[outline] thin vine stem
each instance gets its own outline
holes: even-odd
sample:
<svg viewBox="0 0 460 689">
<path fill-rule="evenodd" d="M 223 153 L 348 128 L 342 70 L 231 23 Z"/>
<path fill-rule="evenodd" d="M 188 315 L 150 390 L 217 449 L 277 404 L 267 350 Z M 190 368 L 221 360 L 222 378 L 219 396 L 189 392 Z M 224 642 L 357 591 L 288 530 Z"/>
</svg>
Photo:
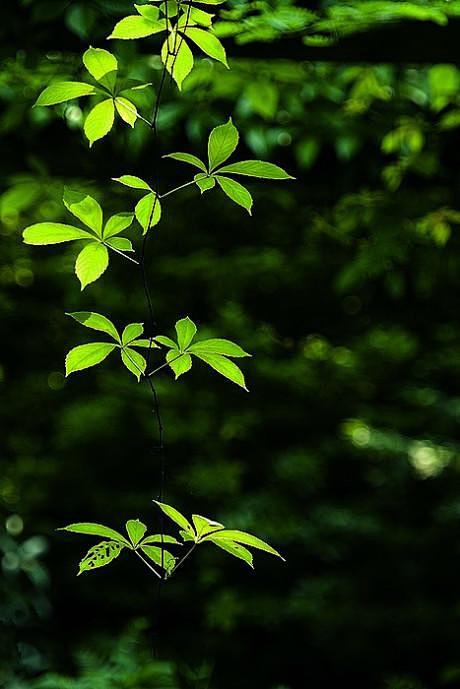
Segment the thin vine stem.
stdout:
<svg viewBox="0 0 460 689">
<path fill-rule="evenodd" d="M 192 546 L 187 552 L 179 561 L 175 566 L 172 572 L 171 571 L 171 576 L 186 560 L 192 553 L 195 549 L 197 547 L 197 543 L 195 542 Z"/>
<path fill-rule="evenodd" d="M 175 361 L 176 361 L 188 353 L 186 352 L 182 352 L 168 362 L 168 361 L 158 367 L 146 375 L 148 377 L 152 376 L 161 370 L 168 366 Z"/>
<path fill-rule="evenodd" d="M 192 180 L 169 191 L 159 196 L 160 199 L 163 199 L 176 192 L 183 189 L 195 184 L 195 180 Z"/>
<path fill-rule="evenodd" d="M 162 575 L 151 565 L 150 564 L 139 552 L 138 550 L 134 550 L 134 552 L 147 567 L 157 576 L 160 580 L 163 579 Z"/>
<path fill-rule="evenodd" d="M 123 252 L 117 249 L 112 246 L 109 246 L 110 249 L 121 256 L 128 260 L 137 265 L 139 265 L 139 261 L 129 256 Z"/>
</svg>

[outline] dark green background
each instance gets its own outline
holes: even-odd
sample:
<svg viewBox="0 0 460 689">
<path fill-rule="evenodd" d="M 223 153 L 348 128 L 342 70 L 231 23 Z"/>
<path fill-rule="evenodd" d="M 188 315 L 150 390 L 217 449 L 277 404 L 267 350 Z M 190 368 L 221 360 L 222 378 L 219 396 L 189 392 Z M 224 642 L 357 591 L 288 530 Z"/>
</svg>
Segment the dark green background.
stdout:
<svg viewBox="0 0 460 689">
<path fill-rule="evenodd" d="M 399 59 L 391 65 L 340 60 L 340 41 L 331 63 L 318 48 L 316 61 L 300 60 L 298 39 L 291 62 L 274 43 L 240 43 L 230 72 L 204 59 L 194 71 L 181 95 L 168 84 L 161 112 L 159 148 L 141 121 L 132 133 L 120 125 L 90 152 L 82 134 L 79 105 L 31 110 L 32 103 L 51 78 L 82 76 L 80 58 L 88 44 L 106 48 L 105 37 L 130 2 L 73 3 L 25 2 L 2 8 L 1 132 L 2 136 L 0 216 L 1 409 L 0 538 L 3 572 L 0 588 L 0 681 L 10 689 L 37 686 L 53 689 L 135 689 L 188 686 L 217 689 L 330 689 L 346 684 L 358 689 L 448 689 L 460 683 L 459 501 L 460 337 L 458 291 L 460 283 L 459 184 L 460 72 L 452 65 L 410 63 L 404 60 L 404 44 L 393 43 Z M 170 336 L 175 320 L 188 314 L 205 333 L 233 339 L 255 355 L 242 363 L 252 393 L 248 394 L 197 365 L 176 384 L 168 372 L 157 378 L 166 433 L 167 500 L 186 512 L 195 511 L 263 536 L 286 555 L 286 565 L 258 554 L 255 573 L 222 553 L 204 547 L 164 589 L 159 612 L 156 581 L 126 555 L 107 569 L 76 578 L 76 563 L 90 541 L 56 533 L 56 527 L 78 520 L 96 520 L 120 529 L 126 518 L 139 517 L 155 530 L 159 518 L 151 502 L 159 490 L 159 458 L 149 393 L 114 361 L 66 380 L 62 376 L 65 351 L 92 338 L 63 312 L 84 309 L 102 312 L 119 324 L 147 319 L 137 268 L 114 257 L 105 277 L 81 294 L 73 270 L 75 247 L 24 247 L 21 230 L 35 221 L 69 219 L 60 201 L 64 184 L 94 192 L 108 213 L 132 209 L 139 196 L 109 181 L 128 172 L 151 180 L 159 154 L 182 149 L 204 156 L 208 132 L 231 115 L 242 133 L 239 156 L 277 161 L 298 178 L 294 183 L 247 182 L 256 202 L 253 220 L 216 190 L 202 196 L 190 189 L 165 202 L 163 222 L 150 235 L 147 264 L 160 332 Z M 160 66 L 149 41 L 111 44 L 126 75 L 159 83 Z M 189 180 L 187 167 L 168 161 L 160 167 L 161 191 Z M 372 28 L 346 39 L 359 52 L 372 42 Z M 150 114 L 154 91 L 147 90 L 137 103 L 144 115 Z M 431 24 L 437 44 L 442 55 L 442 28 Z M 417 25 L 405 24 L 408 45 Z M 292 3 L 265 3 L 268 12 Z M 225 42 L 231 59 L 233 41 Z"/>
</svg>

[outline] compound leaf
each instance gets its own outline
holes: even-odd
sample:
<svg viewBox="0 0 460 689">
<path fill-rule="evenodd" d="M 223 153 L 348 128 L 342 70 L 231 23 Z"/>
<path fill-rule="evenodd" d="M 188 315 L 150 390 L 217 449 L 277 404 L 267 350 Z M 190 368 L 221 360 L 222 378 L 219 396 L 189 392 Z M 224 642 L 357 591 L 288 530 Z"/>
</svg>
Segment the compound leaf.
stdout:
<svg viewBox="0 0 460 689">
<path fill-rule="evenodd" d="M 198 538 L 202 538 L 207 535 L 214 532 L 224 529 L 225 527 L 220 523 L 201 516 L 201 515 L 192 514 L 192 519 Z"/>
<path fill-rule="evenodd" d="M 122 334 L 122 341 L 123 345 L 129 344 L 136 339 L 143 333 L 144 329 L 144 323 L 133 323 L 126 326 Z"/>
<path fill-rule="evenodd" d="M 133 213 L 118 213 L 120 214 L 113 215 L 107 222 L 104 228 L 103 234 L 103 238 L 106 239 L 118 234 L 128 228 L 132 224 L 134 217 Z"/>
<path fill-rule="evenodd" d="M 181 514 L 178 510 L 171 506 L 161 502 L 154 500 L 161 510 L 184 531 L 195 539 L 195 532 L 192 526 L 185 516 Z"/>
<path fill-rule="evenodd" d="M 240 346 L 233 342 L 222 338 L 212 338 L 210 339 L 196 342 L 190 346 L 189 351 L 191 353 L 218 354 L 231 357 L 250 357 L 251 355 L 243 350 Z"/>
<path fill-rule="evenodd" d="M 136 377 L 139 383 L 141 377 L 145 372 L 147 363 L 144 357 L 136 351 L 130 347 L 124 347 L 121 351 L 121 357 L 124 364 L 127 369 Z"/>
<path fill-rule="evenodd" d="M 177 340 L 180 351 L 184 351 L 188 347 L 192 341 L 197 331 L 196 325 L 193 322 L 188 316 L 176 322 L 175 327 L 177 335 Z"/>
<path fill-rule="evenodd" d="M 187 372 L 191 369 L 192 365 L 192 357 L 188 354 L 181 353 L 176 349 L 170 349 L 166 355 L 166 359 L 169 365 L 173 371 L 175 375 L 176 380 L 183 374 Z"/>
<path fill-rule="evenodd" d="M 225 166 L 219 169 L 218 173 L 231 173 L 260 178 L 281 180 L 288 179 L 295 179 L 280 167 L 272 163 L 256 160 L 246 160 Z"/>
<path fill-rule="evenodd" d="M 252 568 L 254 568 L 253 563 L 253 556 L 250 551 L 243 546 L 230 540 L 224 540 L 216 538 L 210 535 L 209 540 L 217 546 L 224 550 L 235 557 L 239 558 L 245 562 Z"/>
<path fill-rule="evenodd" d="M 111 53 L 104 49 L 94 48 L 90 47 L 83 55 L 83 62 L 86 68 L 93 78 L 107 87 L 111 90 L 115 87 L 116 77 L 118 67 L 118 63 L 116 57 Z"/>
<path fill-rule="evenodd" d="M 189 38 L 208 56 L 220 62 L 229 68 L 224 47 L 218 38 L 212 32 L 190 26 L 185 32 L 188 38 Z"/>
<path fill-rule="evenodd" d="M 176 559 L 170 552 L 162 548 L 156 546 L 148 545 L 141 545 L 141 550 L 156 564 L 164 569 L 168 574 L 171 573 L 174 568 Z"/>
<path fill-rule="evenodd" d="M 107 38 L 126 40 L 142 38 L 150 36 L 165 30 L 165 22 L 161 21 L 152 21 L 143 16 L 137 15 L 132 15 L 124 18 L 117 23 L 114 28 L 111 35 Z"/>
<path fill-rule="evenodd" d="M 143 180 L 138 177 L 131 175 L 124 175 L 118 178 L 113 178 L 113 181 L 116 181 L 128 187 L 136 189 L 146 190 L 153 191 L 149 185 Z"/>
<path fill-rule="evenodd" d="M 239 544 L 243 544 L 261 550 L 278 557 L 284 561 L 284 558 L 276 550 L 259 538 L 243 531 L 226 529 L 215 534 L 212 534 L 212 539 L 215 543 L 216 540 L 223 541 L 233 541 Z"/>
</svg>

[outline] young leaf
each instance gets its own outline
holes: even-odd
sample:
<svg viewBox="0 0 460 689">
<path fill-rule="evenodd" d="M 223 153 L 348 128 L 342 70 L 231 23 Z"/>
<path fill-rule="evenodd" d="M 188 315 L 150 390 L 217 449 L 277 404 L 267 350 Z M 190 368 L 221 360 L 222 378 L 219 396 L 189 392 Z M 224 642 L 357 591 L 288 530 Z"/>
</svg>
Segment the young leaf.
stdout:
<svg viewBox="0 0 460 689">
<path fill-rule="evenodd" d="M 107 87 L 111 90 L 115 86 L 116 78 L 116 73 L 118 69 L 118 63 L 116 57 L 106 50 L 91 47 L 83 54 L 83 62 L 86 68 L 93 78 Z"/>
<path fill-rule="evenodd" d="M 230 117 L 228 122 L 213 129 L 209 137 L 208 146 L 209 168 L 211 172 L 218 166 L 227 160 L 237 147 L 239 139 L 238 131 L 234 125 Z"/>
<path fill-rule="evenodd" d="M 101 139 L 109 133 L 113 126 L 115 113 L 114 103 L 112 98 L 109 98 L 96 105 L 90 112 L 85 120 L 84 131 L 91 147 L 96 141 Z"/>
<path fill-rule="evenodd" d="M 132 15 L 124 18 L 117 23 L 114 28 L 112 34 L 107 38 L 126 40 L 142 38 L 150 36 L 165 30 L 165 23 L 162 21 L 151 21 L 143 16 Z"/>
<path fill-rule="evenodd" d="M 143 230 L 143 234 L 146 234 L 149 228 L 151 228 L 158 224 L 161 218 L 161 205 L 158 197 L 153 191 L 142 198 L 137 204 L 135 208 L 135 214 L 137 219 Z"/>
<path fill-rule="evenodd" d="M 121 351 L 121 357 L 124 364 L 127 369 L 136 377 L 139 383 L 141 377 L 145 372 L 147 365 L 147 363 L 144 357 L 136 351 L 130 347 L 124 347 Z"/>
<path fill-rule="evenodd" d="M 93 198 L 87 194 L 67 188 L 64 189 L 63 203 L 68 210 L 84 224 L 95 232 L 100 237 L 102 233 L 102 227 L 103 215 L 102 210 L 98 202 Z"/>
<path fill-rule="evenodd" d="M 75 271 L 81 284 L 81 290 L 83 291 L 87 285 L 97 280 L 103 274 L 107 267 L 109 262 L 109 257 L 107 248 L 103 244 L 96 242 L 92 242 L 83 248 L 77 258 L 75 266 Z"/>
<path fill-rule="evenodd" d="M 103 525 L 95 523 L 88 523 L 85 522 L 81 523 L 74 523 L 67 526 L 59 528 L 58 530 L 81 534 L 99 536 L 120 542 L 129 547 L 131 546 L 128 540 L 121 534 L 115 530 Z"/>
<path fill-rule="evenodd" d="M 198 158 L 192 154 L 177 152 L 169 154 L 162 156 L 165 158 L 169 158 L 192 165 L 198 168 L 206 173 L 207 171 L 206 165 Z"/>
<path fill-rule="evenodd" d="M 195 355 L 210 366 L 219 373 L 247 391 L 248 391 L 242 371 L 240 370 L 238 366 L 224 356 L 217 354 L 211 354 L 199 352 L 194 352 Z"/>
<path fill-rule="evenodd" d="M 47 245 L 82 239 L 94 239 L 94 236 L 85 230 L 64 224 L 51 222 L 44 222 L 35 224 L 26 228 L 23 232 L 23 239 L 26 244 L 37 245 Z"/>
<path fill-rule="evenodd" d="M 221 530 L 225 528 L 223 525 L 218 522 L 208 519 L 199 515 L 192 515 L 192 519 L 198 538 L 202 538 L 207 535 L 214 532 Z"/>
<path fill-rule="evenodd" d="M 142 546 L 150 544 L 163 544 L 161 543 L 173 544 L 182 546 L 183 544 L 173 537 L 169 535 L 163 534 L 154 534 L 148 536 L 142 540 L 141 544 Z"/>
<path fill-rule="evenodd" d="M 124 175 L 118 178 L 113 178 L 113 181 L 116 181 L 128 187 L 136 189 L 153 191 L 149 185 L 143 180 L 138 177 L 131 175 Z"/>
<path fill-rule="evenodd" d="M 124 546 L 121 543 L 113 541 L 104 541 L 92 547 L 81 561 L 79 565 L 79 569 L 78 576 L 84 572 L 99 568 L 108 564 L 118 557 Z"/>
<path fill-rule="evenodd" d="M 219 185 L 224 193 L 233 201 L 247 210 L 250 215 L 252 215 L 252 210 L 253 200 L 251 195 L 247 189 L 237 181 L 223 176 L 217 175 L 216 178 Z"/>
<path fill-rule="evenodd" d="M 164 346 L 175 349 L 177 349 L 177 345 L 176 344 L 171 338 L 164 336 L 160 335 L 153 338 L 153 339 Z"/>
<path fill-rule="evenodd" d="M 210 536 L 208 540 L 235 557 L 240 559 L 247 563 L 250 567 L 254 569 L 253 562 L 253 556 L 250 551 L 243 546 L 237 543 L 227 540 L 220 539 Z"/>
<path fill-rule="evenodd" d="M 156 564 L 164 569 L 168 574 L 171 573 L 174 568 L 176 559 L 170 552 L 162 548 L 156 546 L 148 545 L 141 545 L 141 550 Z"/>
<path fill-rule="evenodd" d="M 130 344 L 130 347 L 138 347 L 150 349 L 158 348 L 154 341 L 154 338 L 148 339 L 141 339 L 143 338 L 132 341 Z"/>
<path fill-rule="evenodd" d="M 176 509 L 164 503 L 154 500 L 154 501 L 165 514 L 173 521 L 183 530 L 195 539 L 195 533 L 193 528 L 189 521 Z"/>
<path fill-rule="evenodd" d="M 135 548 L 144 536 L 148 528 L 141 522 L 137 519 L 131 519 L 126 524 L 126 529 L 132 544 Z"/>
<path fill-rule="evenodd" d="M 65 363 L 66 367 L 66 376 L 69 376 L 71 373 L 92 367 L 100 363 L 116 348 L 116 344 L 104 343 L 89 343 L 74 348 L 67 354 Z"/>
<path fill-rule="evenodd" d="M 235 343 L 225 339 L 219 338 L 213 338 L 197 342 L 196 342 L 190 346 L 189 351 L 191 353 L 216 354 L 220 354 L 224 356 L 235 357 L 250 357 L 251 355 L 243 350 L 240 346 Z"/>
<path fill-rule="evenodd" d="M 123 345 L 129 344 L 136 339 L 143 333 L 144 327 L 143 323 L 133 323 L 126 326 L 122 334 L 122 341 Z"/>
<path fill-rule="evenodd" d="M 104 242 L 110 247 L 116 249 L 120 251 L 126 251 L 130 252 L 134 251 L 131 241 L 129 239 L 122 237 L 112 237 Z"/>
<path fill-rule="evenodd" d="M 115 339 L 119 344 L 120 338 L 117 329 L 111 321 L 103 315 L 93 312 L 85 312 L 74 312 L 66 314 L 81 324 L 88 328 L 98 331 L 104 332 Z"/>
<path fill-rule="evenodd" d="M 187 372 L 191 369 L 192 365 L 192 357 L 188 354 L 181 353 L 176 349 L 170 349 L 166 355 L 166 360 L 171 368 L 175 374 L 175 378 L 176 380 L 183 374 Z"/>
<path fill-rule="evenodd" d="M 85 96 L 94 95 L 96 91 L 95 87 L 89 84 L 82 82 L 57 82 L 47 87 L 39 96 L 34 106 L 49 106 L 57 104 L 81 97 Z"/>
<path fill-rule="evenodd" d="M 131 213 L 120 213 L 111 217 L 107 222 L 104 228 L 103 234 L 103 238 L 106 239 L 118 234 L 128 228 L 132 223 L 135 216 Z"/>
<path fill-rule="evenodd" d="M 120 96 L 115 98 L 115 106 L 120 117 L 128 124 L 133 128 L 135 124 L 138 116 L 137 108 L 131 101 L 126 98 Z"/>
<path fill-rule="evenodd" d="M 226 54 L 224 47 L 218 38 L 214 34 L 209 31 L 192 27 L 186 29 L 186 36 L 192 40 L 206 55 L 222 63 L 229 69 Z"/>
<path fill-rule="evenodd" d="M 216 182 L 214 177 L 210 177 L 202 173 L 198 173 L 200 174 L 195 175 L 194 180 L 199 188 L 202 194 L 207 191 L 215 187 Z"/>
<path fill-rule="evenodd" d="M 224 530 L 212 535 L 212 539 L 215 543 L 216 540 L 223 541 L 234 541 L 239 544 L 243 544 L 261 550 L 278 557 L 284 561 L 284 558 L 276 550 L 259 538 L 245 532 L 237 530 L 230 530 L 226 529 Z"/>
<path fill-rule="evenodd" d="M 161 49 L 161 59 L 167 70 L 177 84 L 180 91 L 183 82 L 193 68 L 194 60 L 192 52 L 186 42 L 181 36 L 176 39 L 176 32 L 169 34 Z M 173 50 L 176 45 L 176 51 Z M 169 42 L 169 51 L 168 48 L 168 40 Z"/>
<path fill-rule="evenodd" d="M 256 160 L 246 160 L 225 166 L 219 169 L 219 174 L 226 173 L 231 173 L 260 178 L 281 180 L 286 179 L 295 179 L 280 167 L 272 163 Z"/>
<path fill-rule="evenodd" d="M 192 341 L 197 331 L 196 325 L 193 322 L 189 317 L 186 317 L 177 321 L 175 327 L 177 335 L 177 340 L 180 351 L 184 351 L 188 347 Z"/>
</svg>

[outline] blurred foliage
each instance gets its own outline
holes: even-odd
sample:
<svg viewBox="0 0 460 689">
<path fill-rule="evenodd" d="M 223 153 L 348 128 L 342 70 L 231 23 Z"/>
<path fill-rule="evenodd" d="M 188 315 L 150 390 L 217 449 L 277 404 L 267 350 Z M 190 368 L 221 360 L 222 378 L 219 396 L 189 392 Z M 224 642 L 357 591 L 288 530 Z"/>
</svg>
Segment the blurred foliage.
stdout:
<svg viewBox="0 0 460 689">
<path fill-rule="evenodd" d="M 158 454 L 147 392 L 108 363 L 93 376 L 65 381 L 62 354 L 80 340 L 63 312 L 87 307 L 124 322 L 128 312 L 146 318 L 138 275 L 120 263 L 82 298 L 72 276 L 75 249 L 29 249 L 20 242 L 21 229 L 32 221 L 65 219 L 61 198 L 64 184 L 106 189 L 102 201 L 111 212 L 127 210 L 137 199 L 109 179 L 127 172 L 151 179 L 153 150 L 146 127 L 118 128 L 89 154 L 81 129 L 83 102 L 48 110 L 30 109 L 37 95 L 52 78 L 80 75 L 81 55 L 89 40 L 98 45 L 130 3 L 101 0 L 67 3 L 25 0 L 2 11 L 9 38 L 3 42 L 0 81 L 2 155 L 0 302 L 3 338 L 0 365 L 2 444 L 1 492 L 0 685 L 79 687 L 157 687 L 164 666 L 150 661 L 152 644 L 174 666 L 180 687 L 182 666 L 213 668 L 211 684 L 218 689 L 334 687 L 345 682 L 358 689 L 448 689 L 458 686 L 459 571 L 460 462 L 458 426 L 460 419 L 460 331 L 457 294 L 460 284 L 459 196 L 460 70 L 454 65 L 377 65 L 258 59 L 250 55 L 231 60 L 231 72 L 203 60 L 185 83 L 181 98 L 169 84 L 160 117 L 161 153 L 184 149 L 203 154 L 209 129 L 232 116 L 241 130 L 247 156 L 276 160 L 299 179 L 290 188 L 251 184 L 256 216 L 252 222 L 217 193 L 200 198 L 190 190 L 165 209 L 165 220 L 151 241 L 148 260 L 158 322 L 166 332 L 182 313 L 190 313 L 205 335 L 231 337 L 255 354 L 248 377 L 250 396 L 196 371 L 176 385 L 167 373 L 158 384 L 166 430 L 168 499 L 185 511 L 202 510 L 282 546 L 289 562 L 283 568 L 261 560 L 255 576 L 208 549 L 165 590 L 158 611 L 155 581 L 129 563 L 86 580 L 74 578 L 75 545 L 53 529 L 83 517 L 114 525 L 135 514 L 154 527 L 157 516 L 150 501 L 158 492 Z M 346 29 L 349 16 L 354 31 L 408 12 L 439 23 L 458 12 L 458 2 L 296 3 L 232 3 L 223 25 L 239 25 L 237 41 L 294 32 L 324 37 Z M 116 45 L 126 77 L 159 83 L 160 65 L 143 45 Z M 129 620 L 146 617 L 161 624 L 137 637 L 135 653 L 123 633 Z M 170 162 L 162 164 L 162 190 L 187 181 Z M 153 92 L 139 93 L 137 107 L 148 115 Z M 326 24 L 341 12 L 340 27 Z M 74 648 L 84 648 L 76 666 Z"/>
</svg>

